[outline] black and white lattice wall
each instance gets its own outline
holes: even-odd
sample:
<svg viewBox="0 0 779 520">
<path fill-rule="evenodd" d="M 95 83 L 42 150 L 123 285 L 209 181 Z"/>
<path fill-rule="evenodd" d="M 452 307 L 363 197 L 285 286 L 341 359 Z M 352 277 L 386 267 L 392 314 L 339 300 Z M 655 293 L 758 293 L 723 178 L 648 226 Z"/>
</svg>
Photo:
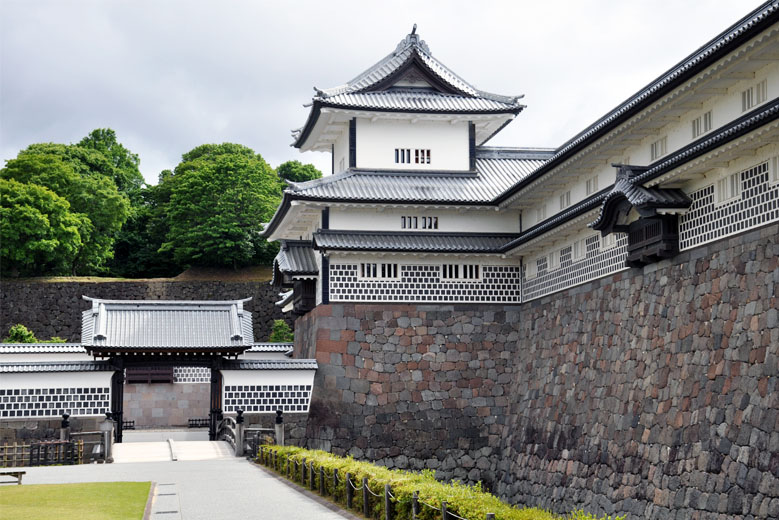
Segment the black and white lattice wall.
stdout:
<svg viewBox="0 0 779 520">
<path fill-rule="evenodd" d="M 277 384 L 273 385 L 225 385 L 224 390 L 223 411 L 229 413 L 235 412 L 240 409 L 247 413 L 267 413 L 281 410 L 286 413 L 304 413 L 308 412 L 311 395 L 312 385 L 308 384 Z"/>
<path fill-rule="evenodd" d="M 779 175 L 776 157 L 750 168 L 733 174 L 733 184 L 717 183 L 702 188 L 689 194 L 693 202 L 688 212 L 679 218 L 680 249 L 685 250 L 779 220 Z M 727 198 L 717 191 L 730 190 Z M 731 179 L 725 178 L 726 183 Z"/>
<path fill-rule="evenodd" d="M 525 267 L 525 277 L 523 281 L 523 301 L 527 301 L 589 281 L 625 269 L 625 262 L 627 254 L 627 234 L 619 233 L 613 246 L 609 247 L 602 247 L 599 235 L 592 235 L 586 238 L 581 259 L 575 259 L 572 245 L 551 250 L 535 268 L 535 276 L 527 278 L 527 263 Z M 536 257 L 530 257 L 527 261 L 536 262 Z M 545 261 L 551 259 L 551 255 L 555 255 L 552 262 Z"/>
<path fill-rule="evenodd" d="M 485 303 L 520 303 L 520 266 L 482 265 L 480 271 L 480 278 L 475 280 L 463 280 L 443 279 L 442 274 L 442 265 L 399 265 L 400 271 L 397 279 L 368 279 L 359 277 L 359 263 L 345 263 L 333 261 L 330 265 L 329 276 L 329 296 L 331 301 L 380 302 L 462 302 Z"/>
<path fill-rule="evenodd" d="M 210 383 L 211 373 L 211 369 L 207 367 L 174 367 L 173 376 L 174 374 L 174 383 Z"/>
<path fill-rule="evenodd" d="M 31 417 L 60 417 L 66 413 L 72 416 L 90 416 L 103 415 L 110 410 L 110 387 L 51 387 L 49 388 L 0 388 L 0 418 L 6 419 Z"/>
</svg>

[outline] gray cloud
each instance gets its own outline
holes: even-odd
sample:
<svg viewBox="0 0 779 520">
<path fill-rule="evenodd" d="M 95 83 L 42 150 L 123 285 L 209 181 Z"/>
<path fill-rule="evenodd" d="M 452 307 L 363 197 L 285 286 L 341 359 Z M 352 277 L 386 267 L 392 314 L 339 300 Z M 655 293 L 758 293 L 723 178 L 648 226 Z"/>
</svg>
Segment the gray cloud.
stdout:
<svg viewBox="0 0 779 520">
<path fill-rule="evenodd" d="M 148 182 L 155 183 L 160 170 L 176 166 L 182 154 L 202 143 L 232 141 L 252 147 L 274 166 L 294 157 L 329 171 L 329 156 L 317 153 L 299 154 L 290 144 L 289 130 L 304 125 L 313 86 L 324 88 L 343 83 L 394 49 L 415 22 L 434 54 L 456 72 L 482 89 L 504 94 L 525 94 L 526 110 L 489 144 L 521 146 L 558 146 L 743 15 L 749 6 L 727 0 L 700 2 L 653 1 L 489 2 L 456 1 L 396 2 L 340 1 L 251 2 L 153 1 L 117 2 L 91 1 L 3 0 L 0 4 L 0 159 L 6 161 L 32 142 L 76 142 L 94 128 L 111 126 L 125 145 L 141 157 L 141 169 Z"/>
</svg>

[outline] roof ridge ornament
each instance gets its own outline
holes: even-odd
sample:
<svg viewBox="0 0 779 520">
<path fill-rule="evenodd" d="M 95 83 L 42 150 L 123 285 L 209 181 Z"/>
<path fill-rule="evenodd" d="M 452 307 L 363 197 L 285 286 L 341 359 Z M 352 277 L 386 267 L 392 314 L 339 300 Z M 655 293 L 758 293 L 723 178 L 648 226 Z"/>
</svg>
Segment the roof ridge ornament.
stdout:
<svg viewBox="0 0 779 520">
<path fill-rule="evenodd" d="M 433 56 L 429 48 L 425 41 L 420 39 L 420 37 L 417 33 L 417 24 L 415 23 L 412 28 L 412 30 L 404 39 L 400 41 L 395 50 L 394 55 L 397 55 L 401 53 L 409 47 L 415 47 L 428 55 Z"/>
</svg>

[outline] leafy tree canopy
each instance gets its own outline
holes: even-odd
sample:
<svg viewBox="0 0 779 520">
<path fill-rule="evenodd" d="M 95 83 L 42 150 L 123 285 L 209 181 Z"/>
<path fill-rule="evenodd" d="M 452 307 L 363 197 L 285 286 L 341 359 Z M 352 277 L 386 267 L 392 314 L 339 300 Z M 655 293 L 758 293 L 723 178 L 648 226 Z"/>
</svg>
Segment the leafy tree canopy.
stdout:
<svg viewBox="0 0 779 520">
<path fill-rule="evenodd" d="M 259 154 L 244 146 L 230 143 L 202 145 L 183 155 L 183 160 L 175 169 L 174 174 L 162 181 L 170 186 L 171 193 L 166 213 L 170 228 L 160 252 L 171 252 L 175 261 L 183 265 L 230 266 L 234 268 L 251 263 L 258 253 L 260 223 L 269 220 L 280 201 L 281 189 L 275 173 Z"/>
<path fill-rule="evenodd" d="M 89 221 L 85 215 L 71 213 L 69 202 L 47 188 L 36 184 L 24 184 L 12 179 L 0 179 L 0 269 L 3 275 L 18 276 L 33 276 L 47 274 L 68 274 L 82 246 L 81 230 L 89 230 Z"/>
<path fill-rule="evenodd" d="M 108 158 L 100 151 L 73 145 L 44 143 L 31 145 L 19 153 L 17 158 L 10 160 L 0 172 L 0 178 L 46 187 L 69 203 L 71 213 L 77 214 L 81 222 L 79 229 L 81 245 L 71 264 L 71 274 L 89 274 L 101 271 L 106 261 L 112 257 L 114 237 L 131 212 L 128 197 L 119 191 L 113 177 L 114 170 Z"/>
<path fill-rule="evenodd" d="M 310 180 L 317 179 L 322 177 L 322 172 L 317 169 L 313 164 L 303 164 L 299 161 L 295 160 L 290 160 L 278 166 L 277 173 L 281 179 L 285 179 L 294 182 L 302 182 Z"/>
<path fill-rule="evenodd" d="M 158 185 L 148 185 L 140 191 L 139 202 L 135 207 L 134 211 L 117 236 L 114 255 L 111 265 L 111 272 L 116 275 L 126 277 L 161 277 L 172 276 L 181 271 L 174 259 L 170 250 L 162 252 L 158 251 L 165 241 L 169 230 L 166 213 L 171 194 L 172 182 L 168 182 L 174 173 L 165 169 L 160 175 Z"/>
<path fill-rule="evenodd" d="M 111 175 L 120 192 L 127 194 L 132 199 L 145 183 L 139 168 L 140 160 L 137 154 L 133 153 L 117 141 L 115 130 L 107 128 L 104 129 L 96 129 L 80 141 L 77 146 L 86 149 L 99 151 L 107 159 L 112 170 Z"/>
</svg>

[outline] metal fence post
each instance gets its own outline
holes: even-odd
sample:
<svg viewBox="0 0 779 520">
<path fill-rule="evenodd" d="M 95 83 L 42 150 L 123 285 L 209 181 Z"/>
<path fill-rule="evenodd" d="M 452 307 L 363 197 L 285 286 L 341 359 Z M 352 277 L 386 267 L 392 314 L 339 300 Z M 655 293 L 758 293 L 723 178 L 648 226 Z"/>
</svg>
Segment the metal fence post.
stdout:
<svg viewBox="0 0 779 520">
<path fill-rule="evenodd" d="M 391 490 L 389 484 L 385 484 L 384 489 L 384 502 L 385 516 L 385 520 L 391 520 L 391 505 L 390 498 Z"/>
<path fill-rule="evenodd" d="M 368 478 L 363 476 L 362 483 L 363 507 L 363 513 L 366 518 L 369 518 L 369 501 L 368 482 Z"/>
<path fill-rule="evenodd" d="M 282 410 L 277 410 L 276 413 L 277 415 L 275 421 L 275 428 L 276 444 L 280 446 L 285 446 L 285 434 L 283 418 L 283 414 Z"/>
<path fill-rule="evenodd" d="M 335 500 L 336 497 L 336 492 L 338 480 L 338 472 L 337 468 L 333 468 L 332 489 L 332 495 Z"/>
<path fill-rule="evenodd" d="M 446 501 L 441 501 L 441 506 L 442 520 L 448 520 L 447 504 Z"/>
<path fill-rule="evenodd" d="M 300 468 L 301 480 L 301 484 L 305 486 L 306 480 L 306 469 L 307 471 L 306 458 L 304 457 L 303 456 Z"/>
<path fill-rule="evenodd" d="M 314 465 L 313 461 L 310 462 L 309 471 L 309 479 L 310 489 L 313 490 L 315 489 L 315 474 Z"/>
<path fill-rule="evenodd" d="M 346 490 L 346 503 L 347 509 L 351 509 L 353 500 L 353 489 L 351 483 L 351 473 L 347 472 L 346 475 L 346 480 L 345 484 Z"/>
<path fill-rule="evenodd" d="M 290 479 L 290 474 L 291 458 L 288 454 L 286 461 L 286 478 L 289 479 Z"/>
<path fill-rule="evenodd" d="M 320 465 L 319 470 L 319 489 L 320 495 L 325 496 L 325 476 L 324 467 Z"/>
<path fill-rule="evenodd" d="M 238 458 L 244 456 L 244 419 L 243 415 L 244 411 L 240 409 L 236 411 L 237 415 L 236 419 L 235 444 L 235 454 Z"/>
<path fill-rule="evenodd" d="M 419 507 L 418 501 L 419 499 L 419 495 L 418 491 L 414 491 L 412 495 L 412 520 L 417 520 L 418 509 Z"/>
</svg>

